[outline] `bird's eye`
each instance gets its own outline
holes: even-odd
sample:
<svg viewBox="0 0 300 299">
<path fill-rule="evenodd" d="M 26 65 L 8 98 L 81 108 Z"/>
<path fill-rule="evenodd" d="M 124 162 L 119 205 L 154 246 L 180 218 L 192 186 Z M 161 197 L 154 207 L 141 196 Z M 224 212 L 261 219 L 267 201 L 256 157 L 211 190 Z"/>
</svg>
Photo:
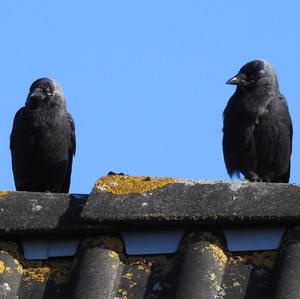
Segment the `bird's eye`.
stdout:
<svg viewBox="0 0 300 299">
<path fill-rule="evenodd" d="M 51 91 L 48 87 L 46 90 L 46 94 L 49 96 L 53 93 Z"/>
<path fill-rule="evenodd" d="M 257 80 L 257 78 L 256 77 L 252 77 L 252 76 L 249 78 L 249 82 L 252 84 L 256 82 Z"/>
</svg>

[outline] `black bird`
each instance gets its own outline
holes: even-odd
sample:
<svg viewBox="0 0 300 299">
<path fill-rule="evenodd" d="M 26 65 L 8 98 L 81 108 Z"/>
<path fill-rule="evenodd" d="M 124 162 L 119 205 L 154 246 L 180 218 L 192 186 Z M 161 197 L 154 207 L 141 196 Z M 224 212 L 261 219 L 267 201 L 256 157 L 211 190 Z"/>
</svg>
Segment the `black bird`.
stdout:
<svg viewBox="0 0 300 299">
<path fill-rule="evenodd" d="M 32 83 L 25 105 L 16 113 L 10 139 L 10 146 L 12 157 L 12 165 L 16 189 L 21 191 L 54 192 L 67 193 L 69 190 L 73 156 L 76 148 L 75 129 L 74 121 L 71 116 L 66 110 L 65 98 L 61 89 L 56 82 L 47 78 L 41 78 Z"/>
<path fill-rule="evenodd" d="M 287 103 L 283 95 L 281 95 L 276 75 L 271 65 L 267 62 L 263 60 L 255 60 L 248 63 L 241 68 L 238 74 L 225 83 L 237 86 L 236 90 L 229 100 L 223 114 L 224 118 L 223 135 L 223 153 L 227 171 L 230 176 L 242 173 L 247 180 L 255 182 L 288 182 L 290 175 L 290 158 L 292 150 L 292 139 L 293 131 L 291 118 L 288 109 Z"/>
</svg>

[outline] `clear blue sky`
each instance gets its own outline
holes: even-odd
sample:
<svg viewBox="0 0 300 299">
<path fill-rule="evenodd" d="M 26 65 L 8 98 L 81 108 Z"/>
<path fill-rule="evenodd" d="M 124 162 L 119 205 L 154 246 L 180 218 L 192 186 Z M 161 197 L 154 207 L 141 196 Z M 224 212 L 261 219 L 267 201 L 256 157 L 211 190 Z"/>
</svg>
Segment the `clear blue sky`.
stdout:
<svg viewBox="0 0 300 299">
<path fill-rule="evenodd" d="M 76 122 L 77 150 L 73 165 L 71 192 L 86 193 L 90 191 L 95 180 L 110 170 L 135 175 L 166 176 L 201 179 L 229 179 L 224 165 L 221 145 L 222 133 L 222 112 L 235 87 L 224 84 L 226 80 L 235 74 L 243 64 L 253 59 L 262 58 L 272 63 L 277 73 L 281 90 L 288 102 L 294 125 L 294 145 L 292 159 L 291 182 L 300 182 L 300 140 L 299 136 L 300 92 L 300 1 L 218 1 L 214 0 L 198 1 L 99 1 L 23 1 L 11 0 L 0 2 L 0 15 L 1 106 L 0 115 L 0 189 L 14 190 L 9 144 L 9 137 L 15 112 L 24 104 L 30 84 L 36 79 L 45 76 L 57 80 L 63 88 L 67 101 L 67 107 Z"/>
</svg>

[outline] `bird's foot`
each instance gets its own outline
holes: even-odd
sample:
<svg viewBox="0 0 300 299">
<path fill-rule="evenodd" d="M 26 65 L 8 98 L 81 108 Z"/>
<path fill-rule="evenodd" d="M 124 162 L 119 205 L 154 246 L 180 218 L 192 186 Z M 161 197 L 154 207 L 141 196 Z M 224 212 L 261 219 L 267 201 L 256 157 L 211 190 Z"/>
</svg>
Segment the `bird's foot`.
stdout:
<svg viewBox="0 0 300 299">
<path fill-rule="evenodd" d="M 107 174 L 107 176 L 117 175 L 122 176 L 126 175 L 123 173 L 124 172 L 118 173 L 112 171 L 109 171 Z"/>
<path fill-rule="evenodd" d="M 244 174 L 245 179 L 251 182 L 262 182 L 262 180 L 255 172 L 249 171 Z"/>
</svg>

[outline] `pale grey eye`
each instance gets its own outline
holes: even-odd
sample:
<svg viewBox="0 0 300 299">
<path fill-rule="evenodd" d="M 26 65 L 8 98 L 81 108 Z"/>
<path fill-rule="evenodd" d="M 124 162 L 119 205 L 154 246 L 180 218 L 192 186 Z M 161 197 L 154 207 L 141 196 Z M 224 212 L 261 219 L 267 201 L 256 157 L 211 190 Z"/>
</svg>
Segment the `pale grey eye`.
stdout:
<svg viewBox="0 0 300 299">
<path fill-rule="evenodd" d="M 46 94 L 49 96 L 51 96 L 52 93 L 50 89 L 48 87 L 46 90 Z"/>
</svg>

